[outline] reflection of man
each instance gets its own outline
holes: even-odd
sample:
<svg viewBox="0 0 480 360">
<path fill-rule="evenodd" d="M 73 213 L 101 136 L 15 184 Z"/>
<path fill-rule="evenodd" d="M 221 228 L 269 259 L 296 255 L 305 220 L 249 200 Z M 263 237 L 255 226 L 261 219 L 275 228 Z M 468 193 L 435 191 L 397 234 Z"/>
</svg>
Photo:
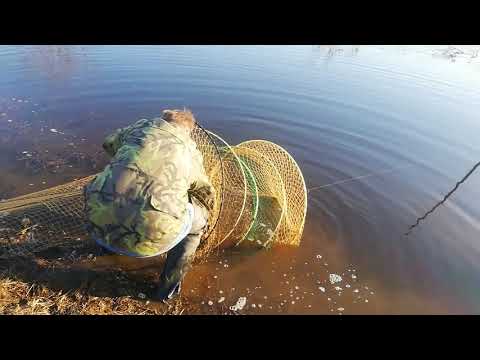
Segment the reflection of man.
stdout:
<svg viewBox="0 0 480 360">
<path fill-rule="evenodd" d="M 193 115 L 190 111 L 164 110 L 163 117 L 150 120 L 140 120 L 127 128 L 119 129 L 107 138 L 103 146 L 106 151 L 112 158 L 110 164 L 86 187 L 86 209 L 90 233 L 100 245 L 116 253 L 138 257 L 149 257 L 168 252 L 166 262 L 155 298 L 165 300 L 179 294 L 181 282 L 191 262 L 207 224 L 209 212 L 213 205 L 214 191 L 205 172 L 202 156 L 190 135 L 196 123 Z"/>
</svg>

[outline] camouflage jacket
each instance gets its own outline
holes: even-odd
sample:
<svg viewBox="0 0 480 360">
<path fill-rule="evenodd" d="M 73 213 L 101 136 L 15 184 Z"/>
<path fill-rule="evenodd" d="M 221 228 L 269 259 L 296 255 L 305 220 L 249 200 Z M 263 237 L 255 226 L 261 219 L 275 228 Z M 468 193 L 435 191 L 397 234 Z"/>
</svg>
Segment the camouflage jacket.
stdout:
<svg viewBox="0 0 480 360">
<path fill-rule="evenodd" d="M 204 193 L 212 200 L 214 196 L 214 190 L 205 172 L 202 155 L 185 129 L 167 122 L 160 118 L 149 120 L 140 120 L 127 128 L 119 129 L 106 138 L 103 147 L 112 158 L 110 164 L 85 188 L 86 211 L 89 230 L 94 238 L 111 248 L 141 256 L 150 256 L 163 253 L 171 248 L 186 219 L 186 207 L 189 201 L 189 191 Z"/>
</svg>

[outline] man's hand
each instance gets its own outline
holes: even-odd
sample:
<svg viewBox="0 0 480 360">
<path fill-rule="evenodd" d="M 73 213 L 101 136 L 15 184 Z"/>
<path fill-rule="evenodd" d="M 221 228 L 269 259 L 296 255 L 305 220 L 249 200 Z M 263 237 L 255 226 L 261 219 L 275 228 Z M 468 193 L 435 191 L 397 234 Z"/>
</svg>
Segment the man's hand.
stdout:
<svg viewBox="0 0 480 360">
<path fill-rule="evenodd" d="M 214 191 L 212 191 L 210 187 L 206 187 L 198 188 L 193 187 L 193 188 L 190 192 L 190 194 L 196 198 L 208 211 L 212 211 L 214 206 L 215 199 L 215 195 Z"/>
</svg>

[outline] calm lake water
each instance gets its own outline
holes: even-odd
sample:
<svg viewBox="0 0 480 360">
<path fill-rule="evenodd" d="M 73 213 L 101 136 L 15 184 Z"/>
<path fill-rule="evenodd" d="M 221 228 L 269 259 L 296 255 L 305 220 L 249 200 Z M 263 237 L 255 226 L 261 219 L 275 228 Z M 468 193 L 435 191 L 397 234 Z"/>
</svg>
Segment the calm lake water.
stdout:
<svg viewBox="0 0 480 360">
<path fill-rule="evenodd" d="M 105 165 L 106 159 L 100 154 L 103 138 L 113 130 L 141 118 L 157 116 L 165 108 L 191 108 L 203 126 L 219 134 L 232 144 L 249 139 L 268 139 L 286 148 L 296 159 L 304 174 L 309 194 L 308 214 L 302 245 L 297 249 L 276 249 L 247 256 L 230 256 L 196 268 L 187 276 L 183 292 L 209 313 L 208 301 L 217 302 L 223 295 L 227 306 L 234 304 L 239 296 L 247 296 L 247 313 L 339 314 L 374 313 L 480 313 L 480 171 L 475 171 L 448 199 L 407 235 L 408 228 L 445 196 L 480 159 L 480 65 L 478 47 L 460 47 L 461 52 L 445 46 L 23 46 L 0 46 L 0 199 L 46 188 L 97 172 Z M 343 277 L 342 283 L 331 284 L 328 277 L 332 272 Z"/>
</svg>

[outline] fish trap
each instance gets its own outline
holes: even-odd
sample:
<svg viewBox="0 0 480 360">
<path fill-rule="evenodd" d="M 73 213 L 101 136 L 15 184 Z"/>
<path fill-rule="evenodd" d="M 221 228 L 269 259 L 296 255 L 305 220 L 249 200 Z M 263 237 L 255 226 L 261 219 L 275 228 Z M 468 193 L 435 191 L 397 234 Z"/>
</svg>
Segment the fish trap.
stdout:
<svg viewBox="0 0 480 360">
<path fill-rule="evenodd" d="M 288 152 L 277 144 L 262 140 L 251 140 L 232 146 L 215 133 L 196 127 L 191 135 L 203 156 L 205 170 L 215 190 L 215 202 L 208 221 L 208 227 L 200 247 L 197 253 L 198 257 L 206 257 L 213 249 L 235 246 L 251 246 L 261 248 L 268 248 L 276 244 L 299 246 L 305 222 L 307 206 L 307 193 L 302 173 L 296 162 Z M 0 202 L 0 257 L 7 258 L 18 256 L 28 256 L 52 247 L 63 246 L 75 247 L 82 246 L 89 237 L 85 229 L 86 222 L 85 213 L 84 187 L 94 179 L 94 175 L 65 184 Z"/>
</svg>

